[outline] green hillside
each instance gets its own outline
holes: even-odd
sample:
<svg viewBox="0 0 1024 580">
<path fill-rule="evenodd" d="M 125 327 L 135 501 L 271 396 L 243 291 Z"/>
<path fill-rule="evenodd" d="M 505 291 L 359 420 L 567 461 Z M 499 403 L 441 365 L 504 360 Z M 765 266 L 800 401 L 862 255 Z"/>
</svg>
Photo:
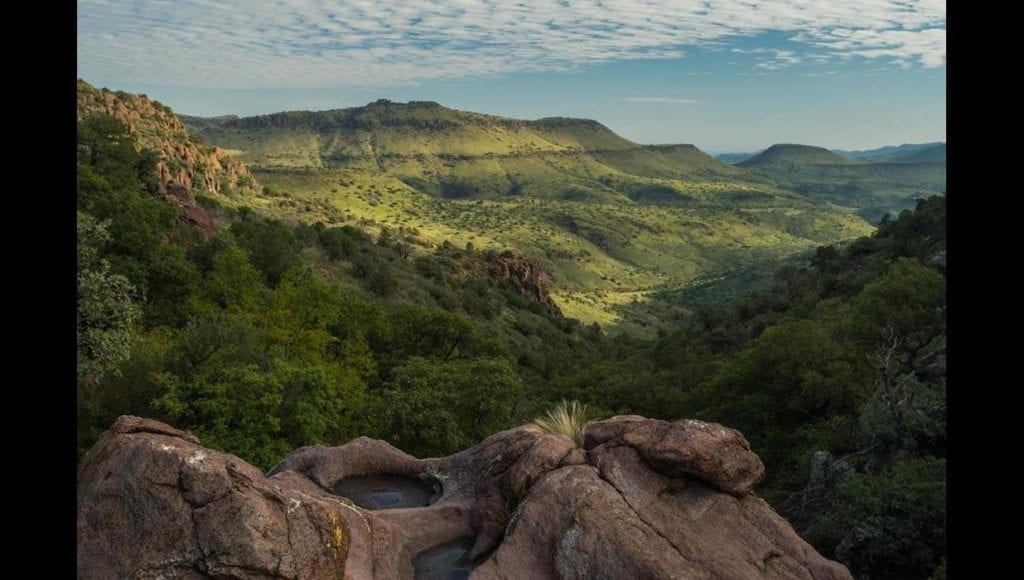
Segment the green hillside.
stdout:
<svg viewBox="0 0 1024 580">
<path fill-rule="evenodd" d="M 930 149 L 920 150 L 894 161 L 847 159 L 823 148 L 800 145 L 774 145 L 760 154 L 738 164 L 754 173 L 812 199 L 818 199 L 846 207 L 855 208 L 861 217 L 874 223 L 887 213 L 894 213 L 915 207 L 915 199 L 946 191 L 945 145 L 941 145 L 942 163 L 915 161 L 915 156 L 919 154 L 922 160 L 937 157 L 937 152 Z"/>
<path fill-rule="evenodd" d="M 719 162 L 690 145 L 642 146 L 621 137 L 594 120 L 554 118 L 527 121 L 455 110 L 430 102 L 394 103 L 382 99 L 364 107 L 318 112 L 288 112 L 249 118 L 202 119 L 186 117 L 185 122 L 208 141 L 241 153 L 239 159 L 256 168 L 345 168 L 384 172 L 424 192 L 445 197 L 479 198 L 527 195 L 550 198 L 609 200 L 628 193 L 612 185 L 624 175 L 647 179 L 631 180 L 632 190 L 658 179 L 703 178 L 719 180 L 743 180 L 744 171 Z"/>
<path fill-rule="evenodd" d="M 831 150 L 835 153 L 845 158 L 869 161 L 897 161 L 901 159 L 911 161 L 945 162 L 945 143 L 938 142 L 915 144 L 904 144 L 896 146 L 888 146 L 867 150 Z M 937 153 L 941 151 L 942 157 L 937 159 Z M 923 156 L 915 158 L 919 152 Z"/>
<path fill-rule="evenodd" d="M 431 102 L 398 103 L 379 101 L 363 107 L 320 112 L 290 112 L 247 118 L 223 118 L 218 121 L 185 119 L 206 141 L 237 152 L 266 187 L 267 196 L 224 203 L 256 207 L 270 215 L 301 222 L 352 223 L 373 232 L 385 227 L 413 230 L 429 244 L 472 244 L 478 248 L 515 248 L 550 272 L 554 298 L 567 315 L 617 330 L 650 334 L 664 322 L 667 304 L 652 298 L 754 263 L 771 262 L 800 251 L 869 233 L 872 228 L 851 210 L 805 196 L 763 175 L 718 161 L 692 145 L 639 145 L 620 137 L 596 121 L 560 117 L 526 121 L 449 109 Z"/>
</svg>

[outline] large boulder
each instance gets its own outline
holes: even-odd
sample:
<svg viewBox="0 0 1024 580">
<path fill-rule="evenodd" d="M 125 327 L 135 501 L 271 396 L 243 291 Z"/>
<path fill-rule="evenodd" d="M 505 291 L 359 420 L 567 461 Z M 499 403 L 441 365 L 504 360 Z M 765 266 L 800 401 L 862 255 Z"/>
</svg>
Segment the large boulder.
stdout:
<svg viewBox="0 0 1024 580">
<path fill-rule="evenodd" d="M 241 578 L 413 578 L 416 557 L 447 543 L 465 541 L 465 560 L 473 562 L 472 578 L 850 578 L 846 568 L 821 556 L 750 489 L 765 474 L 761 463 L 740 433 L 720 425 L 689 420 L 668 422 L 627 415 L 589 425 L 583 449 L 568 437 L 544 433 L 536 426 L 523 426 L 498 433 L 471 448 L 444 458 L 417 459 L 381 441 L 361 437 L 339 447 L 303 447 L 285 458 L 267 476 L 235 457 L 201 447 L 196 437 L 155 421 L 122 416 L 81 462 L 79 470 L 78 569 L 80 578 L 170 578 L 215 576 Z M 366 509 L 331 491 L 342 481 L 381 475 L 401 477 L 433 490 L 433 504 L 395 509 Z"/>
</svg>

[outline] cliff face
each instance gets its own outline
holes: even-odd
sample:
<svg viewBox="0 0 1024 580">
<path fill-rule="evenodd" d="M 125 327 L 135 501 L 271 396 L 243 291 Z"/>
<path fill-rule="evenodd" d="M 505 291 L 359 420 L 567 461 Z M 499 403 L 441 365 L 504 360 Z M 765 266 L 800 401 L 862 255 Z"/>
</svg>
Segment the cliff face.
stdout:
<svg viewBox="0 0 1024 580">
<path fill-rule="evenodd" d="M 159 192 L 168 197 L 169 201 L 184 208 L 187 220 L 203 220 L 201 209 L 194 202 L 195 194 L 201 192 L 225 193 L 230 190 L 244 193 L 259 191 L 259 186 L 245 165 L 220 148 L 206 145 L 191 137 L 177 116 L 168 108 L 143 96 L 96 88 L 83 81 L 78 81 L 77 114 L 79 120 L 98 114 L 111 115 L 125 124 L 132 135 L 137 149 L 153 149 L 159 157 L 156 166 Z"/>
<path fill-rule="evenodd" d="M 417 459 L 379 440 L 359 438 L 339 447 L 302 447 L 287 457 L 266 476 L 236 457 L 201 447 L 193 435 L 138 416 L 120 418 L 80 463 L 78 481 L 78 577 L 83 578 L 197 578 L 201 577 L 390 579 L 467 577 L 476 579 L 547 578 L 851 578 L 846 568 L 821 556 L 751 490 L 764 476 L 763 465 L 739 432 L 716 424 L 690 420 L 669 422 L 624 415 L 589 425 L 582 448 L 571 439 L 527 425 L 495 434 L 474 447 L 444 458 Z"/>
<path fill-rule="evenodd" d="M 561 311 L 551 297 L 547 289 L 547 285 L 551 280 L 550 274 L 534 264 L 524 259 L 515 257 L 498 256 L 494 258 L 482 258 L 481 267 L 490 278 L 507 287 L 518 294 L 541 303 L 550 315 L 561 316 Z"/>
</svg>

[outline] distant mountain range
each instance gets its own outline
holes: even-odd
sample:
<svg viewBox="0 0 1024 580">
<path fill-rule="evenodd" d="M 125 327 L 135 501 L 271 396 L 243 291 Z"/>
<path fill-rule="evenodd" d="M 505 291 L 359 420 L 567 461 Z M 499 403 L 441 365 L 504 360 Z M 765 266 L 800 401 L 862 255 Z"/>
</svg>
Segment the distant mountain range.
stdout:
<svg viewBox="0 0 1024 580">
<path fill-rule="evenodd" d="M 919 144 L 905 144 L 897 146 L 887 146 L 875 149 L 850 151 L 834 149 L 830 151 L 840 157 L 848 159 L 875 162 L 904 163 L 944 163 L 946 159 L 946 144 L 942 142 L 934 142 Z M 752 153 L 723 153 L 714 156 L 720 161 L 731 164 L 739 164 L 759 154 L 764 150 Z"/>
<path fill-rule="evenodd" d="M 911 162 L 945 163 L 946 144 L 942 142 L 920 144 L 905 144 L 897 146 L 889 146 L 868 150 L 855 151 L 833 150 L 834 153 L 847 158 L 867 161 L 894 162 L 898 163 Z"/>
</svg>

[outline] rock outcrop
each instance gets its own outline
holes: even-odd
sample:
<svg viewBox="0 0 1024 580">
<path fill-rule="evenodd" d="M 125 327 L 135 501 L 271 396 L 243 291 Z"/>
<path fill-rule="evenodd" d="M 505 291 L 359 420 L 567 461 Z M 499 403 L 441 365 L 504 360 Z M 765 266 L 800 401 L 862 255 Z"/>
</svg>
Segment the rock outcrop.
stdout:
<svg viewBox="0 0 1024 580">
<path fill-rule="evenodd" d="M 79 468 L 78 571 L 81 578 L 179 578 L 183 577 L 392 579 L 414 577 L 414 558 L 438 546 L 465 538 L 473 579 L 575 578 L 851 578 L 845 567 L 822 557 L 750 489 L 764 474 L 762 464 L 738 431 L 693 420 L 669 422 L 627 416 L 594 423 L 587 430 L 584 449 L 565 436 L 547 434 L 531 424 L 495 434 L 474 447 L 444 458 L 417 459 L 381 441 L 361 437 L 339 447 L 304 447 L 287 456 L 267 476 L 233 456 L 203 448 L 193 435 L 151 420 L 122 416 L 83 460 Z M 373 474 L 412 477 L 435 489 L 437 500 L 427 506 L 384 510 L 367 510 L 330 491 L 340 480 Z"/>
<path fill-rule="evenodd" d="M 194 197 L 196 192 L 225 193 L 226 189 L 255 192 L 259 190 L 258 184 L 244 163 L 232 157 L 222 148 L 206 145 L 190 136 L 179 118 L 165 106 L 144 96 L 96 88 L 81 80 L 77 87 L 77 116 L 79 121 L 95 114 L 107 114 L 124 123 L 132 136 L 137 150 L 150 149 L 157 153 L 156 167 L 158 192 L 169 202 L 183 209 L 183 218 L 205 233 L 212 231 L 213 223 L 206 211 L 196 203 Z"/>
<path fill-rule="evenodd" d="M 492 257 L 482 257 L 479 262 L 487 276 L 520 295 L 540 303 L 550 315 L 562 317 L 561 311 L 550 295 L 547 288 L 548 284 L 551 280 L 550 274 L 525 258 L 501 255 Z"/>
</svg>

